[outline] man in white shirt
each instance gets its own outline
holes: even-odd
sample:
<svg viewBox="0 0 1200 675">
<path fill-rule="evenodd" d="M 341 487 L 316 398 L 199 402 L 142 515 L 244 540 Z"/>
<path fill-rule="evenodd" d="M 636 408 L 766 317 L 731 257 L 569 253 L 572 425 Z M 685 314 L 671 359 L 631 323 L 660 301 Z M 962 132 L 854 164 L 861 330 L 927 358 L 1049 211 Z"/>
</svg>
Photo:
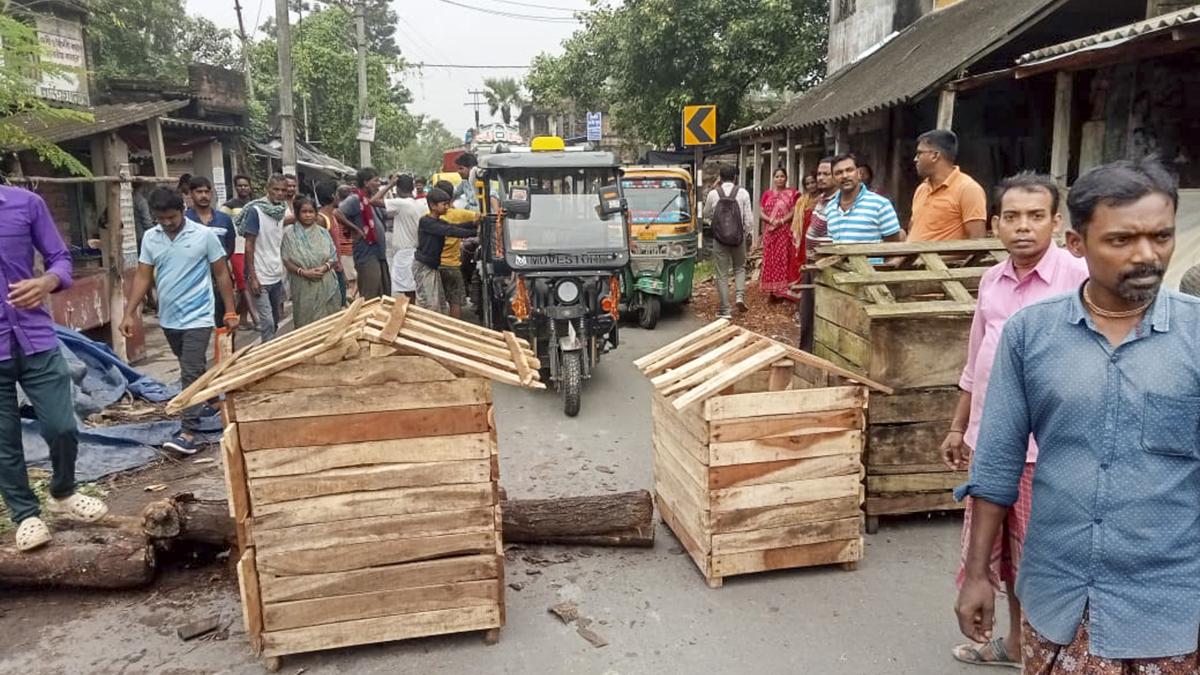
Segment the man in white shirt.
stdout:
<svg viewBox="0 0 1200 675">
<path fill-rule="evenodd" d="M 284 176 L 277 174 L 268 179 L 266 199 L 255 200 L 246 206 L 241 216 L 240 228 L 245 240 L 245 273 L 247 286 L 254 298 L 261 339 L 265 343 L 273 338 L 281 321 L 286 292 L 284 286 L 284 272 L 281 249 L 284 227 L 284 221 L 287 216 L 286 181 Z"/>
<path fill-rule="evenodd" d="M 415 300 L 416 284 L 412 270 L 412 265 L 417 245 L 418 227 L 420 219 L 428 210 L 424 199 L 413 198 L 414 180 L 411 175 L 406 174 L 398 177 L 396 184 L 396 189 L 399 196 L 394 198 L 386 198 L 384 202 L 387 216 L 393 219 L 393 238 L 396 248 L 391 270 L 391 289 L 393 294 L 402 293 Z"/>
<path fill-rule="evenodd" d="M 708 193 L 703 210 L 704 218 L 713 221 L 713 255 L 715 266 L 715 278 L 720 304 L 718 317 L 732 317 L 729 299 L 729 278 L 732 270 L 735 282 L 735 302 L 739 311 L 744 312 L 748 310 L 745 300 L 747 249 L 753 245 L 754 219 L 754 208 L 748 191 L 736 185 L 737 168 L 727 164 L 720 169 L 720 184 Z M 741 235 L 721 241 L 724 227 L 719 221 L 728 218 L 741 219 Z M 737 206 L 730 210 L 720 203 L 731 199 Z"/>
</svg>

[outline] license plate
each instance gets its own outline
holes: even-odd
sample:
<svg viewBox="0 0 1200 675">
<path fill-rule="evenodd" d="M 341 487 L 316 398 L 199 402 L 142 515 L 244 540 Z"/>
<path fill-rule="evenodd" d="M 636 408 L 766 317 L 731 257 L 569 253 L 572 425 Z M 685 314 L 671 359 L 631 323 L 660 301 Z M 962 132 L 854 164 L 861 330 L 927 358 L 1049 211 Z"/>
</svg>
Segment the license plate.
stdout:
<svg viewBox="0 0 1200 675">
<path fill-rule="evenodd" d="M 662 291 L 664 285 L 662 281 L 654 279 L 648 279 L 644 278 L 638 280 L 638 287 L 643 290 L 650 291 Z"/>
<path fill-rule="evenodd" d="M 645 241 L 651 241 L 656 240 L 657 236 L 655 232 L 641 232 L 637 236 L 638 240 Z"/>
</svg>

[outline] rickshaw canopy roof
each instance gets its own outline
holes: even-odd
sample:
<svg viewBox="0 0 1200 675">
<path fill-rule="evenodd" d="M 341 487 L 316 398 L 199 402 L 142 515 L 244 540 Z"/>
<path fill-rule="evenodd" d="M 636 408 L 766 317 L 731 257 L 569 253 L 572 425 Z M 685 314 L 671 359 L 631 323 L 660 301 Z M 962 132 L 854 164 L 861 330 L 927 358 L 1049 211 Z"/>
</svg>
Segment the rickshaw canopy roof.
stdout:
<svg viewBox="0 0 1200 675">
<path fill-rule="evenodd" d="M 618 163 L 614 154 L 609 152 L 588 151 L 586 152 L 543 152 L 501 153 L 484 156 L 480 160 L 480 167 L 486 169 L 528 169 L 551 168 L 577 169 L 598 168 L 618 168 Z"/>
</svg>

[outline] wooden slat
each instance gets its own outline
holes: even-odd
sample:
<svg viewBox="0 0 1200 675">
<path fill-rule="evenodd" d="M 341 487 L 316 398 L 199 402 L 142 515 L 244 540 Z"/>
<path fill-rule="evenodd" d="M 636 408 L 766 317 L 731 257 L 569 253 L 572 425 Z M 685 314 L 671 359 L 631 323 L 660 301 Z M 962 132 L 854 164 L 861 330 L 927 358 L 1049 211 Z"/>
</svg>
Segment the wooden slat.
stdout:
<svg viewBox="0 0 1200 675">
<path fill-rule="evenodd" d="M 674 354 L 683 348 L 705 336 L 720 332 L 731 324 L 730 320 L 722 318 L 712 322 L 699 329 L 680 338 L 656 350 L 637 359 L 633 362 L 634 366 L 645 372 L 657 361 Z"/>
<path fill-rule="evenodd" d="M 779 461 L 788 461 L 853 453 L 861 453 L 863 445 L 863 432 L 853 429 L 835 429 L 828 431 L 823 431 L 759 439 L 728 442 L 714 442 L 709 447 L 711 467 L 715 467 Z"/>
<path fill-rule="evenodd" d="M 453 380 L 456 376 L 439 363 L 428 357 L 396 355 L 354 360 L 352 367 L 343 364 L 323 365 L 304 363 L 243 388 L 245 392 L 286 391 L 327 387 L 365 387 L 388 383 L 415 383 Z"/>
<path fill-rule="evenodd" d="M 884 475 L 867 475 L 867 488 L 869 493 L 873 495 L 883 493 L 899 494 L 950 491 L 967 481 L 967 472 L 952 472 L 945 471 L 936 473 L 916 474 Z"/>
<path fill-rule="evenodd" d="M 971 281 L 980 279 L 989 267 L 962 267 L 948 269 L 940 273 L 932 273 L 926 270 L 899 270 L 895 271 L 877 270 L 869 274 L 862 274 L 855 272 L 840 272 L 832 274 L 834 283 L 840 286 L 853 286 L 873 284 L 895 284 L 946 280 Z"/>
<path fill-rule="evenodd" d="M 873 347 L 870 341 L 851 331 L 822 318 L 817 318 L 814 323 L 813 332 L 814 342 L 826 345 L 831 351 L 836 352 L 841 359 L 835 363 L 839 365 L 845 362 L 853 365 L 853 371 L 866 375 L 870 370 Z"/>
<path fill-rule="evenodd" d="M 782 569 L 853 562 L 861 560 L 863 547 L 861 536 L 851 539 L 745 553 L 717 556 L 712 557 L 712 574 L 720 577 Z"/>
<path fill-rule="evenodd" d="M 678 503 L 679 508 L 676 513 L 697 525 L 697 535 L 706 532 L 708 528 L 710 506 L 709 491 L 702 485 L 693 480 L 681 466 L 679 460 L 669 453 L 660 453 L 655 455 L 654 470 L 655 479 L 661 488 L 669 492 Z"/>
<path fill-rule="evenodd" d="M 1003 251 L 1005 246 L 996 238 L 947 241 L 913 242 L 884 242 L 861 244 L 831 244 L 819 246 L 817 253 L 821 256 L 834 255 L 853 255 L 869 257 L 886 257 L 906 255 L 918 255 L 924 253 L 959 253 Z"/>
<path fill-rule="evenodd" d="M 707 473 L 707 489 L 717 489 L 749 485 L 761 485 L 835 476 L 858 474 L 862 468 L 861 455 L 857 452 L 845 453 L 811 458 L 724 466 L 712 466 Z"/>
<path fill-rule="evenodd" d="M 656 504 L 663 520 L 691 557 L 704 576 L 708 577 L 710 573 L 710 567 L 708 553 L 710 545 L 706 540 L 703 544 L 684 525 L 676 514 L 677 507 L 669 495 L 665 495 L 661 492 L 656 492 Z"/>
<path fill-rule="evenodd" d="M 847 410 L 760 417 L 717 421 L 709 423 L 710 439 L 711 443 L 757 440 L 786 436 L 802 435 L 847 429 L 863 429 L 865 417 L 861 409 L 847 409 Z"/>
<path fill-rule="evenodd" d="M 471 607 L 374 618 L 264 633 L 264 656 L 269 657 L 357 645 L 408 639 L 427 636 L 489 629 L 500 626 L 499 608 L 493 606 Z"/>
<path fill-rule="evenodd" d="M 360 296 L 353 301 L 348 309 L 344 311 L 337 321 L 330 330 L 325 339 L 325 346 L 330 347 L 341 341 L 344 337 L 346 332 L 358 317 L 363 307 L 364 301 L 364 297 Z"/>
<path fill-rule="evenodd" d="M 336 344 L 330 346 L 320 343 L 275 361 L 261 364 L 241 373 L 228 375 L 217 378 L 205 389 L 188 400 L 180 403 L 177 407 L 181 409 L 193 404 L 209 400 L 222 393 L 230 392 L 305 362 L 328 350 Z"/>
<path fill-rule="evenodd" d="M 815 306 L 814 311 L 817 318 L 835 324 L 869 341 L 871 330 L 871 322 L 865 311 L 864 304 L 854 295 L 839 289 L 824 285 L 817 285 L 814 290 L 815 296 Z"/>
<path fill-rule="evenodd" d="M 851 408 L 862 408 L 866 406 L 866 389 L 858 386 L 850 386 L 784 391 L 773 391 L 720 396 L 709 399 L 704 405 L 704 417 L 711 422 L 740 418 L 832 411 Z"/>
<path fill-rule="evenodd" d="M 239 437 L 240 425 L 231 423 L 222 436 L 221 445 L 230 513 L 234 521 L 240 547 L 249 545 L 246 529 L 246 524 L 253 511 L 247 485 L 248 479 Z"/>
<path fill-rule="evenodd" d="M 655 428 L 654 433 L 674 438 L 678 441 L 678 446 L 687 451 L 702 463 L 707 463 L 708 459 L 707 440 L 708 433 L 707 424 L 699 425 L 687 422 L 681 415 L 667 404 L 656 399 L 652 403 L 652 412 Z"/>
<path fill-rule="evenodd" d="M 895 303 L 895 299 L 889 288 L 885 285 L 879 284 L 865 286 L 862 290 L 873 303 L 881 305 L 890 305 Z M 875 267 L 863 256 L 851 256 L 846 259 L 850 268 L 856 273 L 865 276 L 875 274 Z"/>
<path fill-rule="evenodd" d="M 383 327 L 381 334 L 381 339 L 385 342 L 393 342 L 403 328 L 409 305 L 409 300 L 407 296 L 399 295 L 396 298 L 388 315 L 387 321 Z"/>
<path fill-rule="evenodd" d="M 491 481 L 491 462 L 487 459 L 468 461 L 388 464 L 333 469 L 302 475 L 254 479 L 250 481 L 250 491 L 256 505 L 327 495 L 395 488 L 480 483 Z"/>
<path fill-rule="evenodd" d="M 255 345 L 251 344 L 243 347 L 227 358 L 220 361 L 213 367 L 209 369 L 190 385 L 184 389 L 168 404 L 167 411 L 173 414 L 188 406 L 182 405 L 176 405 L 174 401 L 191 401 L 197 393 L 203 390 L 215 379 L 230 369 L 238 359 Z"/>
<path fill-rule="evenodd" d="M 931 493 L 888 496 L 870 496 L 866 499 L 865 510 L 868 515 L 897 515 L 938 511 L 960 510 L 964 508 L 964 503 L 956 502 L 951 492 Z"/>
<path fill-rule="evenodd" d="M 497 344 L 504 344 L 504 340 L 501 332 L 490 329 L 471 323 L 455 319 L 432 310 L 426 309 L 416 305 L 410 305 L 409 311 L 411 315 L 417 317 L 421 322 L 434 324 L 469 335 L 473 335 Z M 518 338 L 519 344 L 525 349 L 530 349 L 531 345 L 524 339 Z M 385 299 L 384 303 L 386 307 L 393 300 Z"/>
<path fill-rule="evenodd" d="M 712 556 L 716 556 L 772 549 L 789 548 L 801 545 L 851 539 L 860 535 L 861 529 L 861 516 L 856 514 L 850 517 L 830 521 L 805 523 L 789 526 L 750 531 L 719 534 L 714 534 L 712 538 Z"/>
<path fill-rule="evenodd" d="M 923 318 L 941 316 L 965 316 L 973 315 L 976 305 L 974 301 L 969 302 L 943 301 L 931 301 L 896 303 L 891 305 L 866 305 L 865 310 L 870 319 L 912 318 Z"/>
<path fill-rule="evenodd" d="M 245 392 L 236 395 L 239 422 L 249 422 L 348 414 L 479 405 L 491 404 L 491 382 L 480 378 L 463 378 L 459 379 L 416 384 L 391 382 L 364 387 L 339 387 L 331 386 L 289 391 Z"/>
<path fill-rule="evenodd" d="M 860 483 L 859 475 L 851 475 L 796 481 L 791 482 L 728 488 L 711 492 L 711 500 L 714 512 L 828 500 L 859 493 Z"/>
<path fill-rule="evenodd" d="M 960 302 L 974 302 L 974 298 L 960 280 L 943 280 L 942 285 L 948 298 Z M 933 253 L 921 254 L 920 258 L 925 265 L 926 269 L 935 272 L 948 276 L 950 271 L 940 257 Z"/>
<path fill-rule="evenodd" d="M 711 364 L 740 349 L 756 337 L 753 333 L 745 332 L 741 334 L 696 358 L 651 379 L 651 384 L 657 389 L 663 390 L 666 386 L 684 379 L 703 370 Z"/>
<path fill-rule="evenodd" d="M 531 369 L 524 352 L 518 343 L 515 335 L 510 331 L 505 331 L 503 334 L 508 345 L 511 357 L 517 369 L 517 373 L 523 384 L 529 385 L 534 379 L 535 374 Z"/>
<path fill-rule="evenodd" d="M 354 520 L 379 516 L 402 515 L 429 512 L 464 510 L 493 505 L 496 501 L 496 489 L 492 483 L 482 484 L 390 489 L 356 494 L 326 496 L 275 504 L 265 505 L 256 512 L 253 523 L 255 529 L 280 528 L 319 523 L 333 523 L 344 520 Z"/>
<path fill-rule="evenodd" d="M 257 557 L 258 568 L 263 572 L 278 575 L 299 575 L 348 571 L 372 567 L 464 555 L 494 553 L 497 533 L 489 526 L 486 531 L 425 537 L 376 541 L 314 549 L 277 551 L 259 550 Z"/>
<path fill-rule="evenodd" d="M 940 420 L 907 424 L 898 424 L 890 425 L 874 424 L 869 427 L 867 433 L 868 439 L 865 460 L 869 467 L 923 464 L 938 464 L 942 461 L 940 447 L 950 427 L 950 418 Z M 942 410 L 942 415 L 946 414 L 947 410 Z"/>
<path fill-rule="evenodd" d="M 474 508 L 410 514 L 367 517 L 339 522 L 335 527 L 325 522 L 277 529 L 261 529 L 255 532 L 255 544 L 260 549 L 278 552 L 316 548 L 324 548 L 398 539 L 478 532 L 494 529 L 492 506 L 482 506 Z"/>
<path fill-rule="evenodd" d="M 752 338 L 744 342 L 729 353 L 723 353 L 721 357 L 714 361 L 707 361 L 697 370 L 680 380 L 657 389 L 659 392 L 669 398 L 706 382 L 760 352 L 769 342 L 754 334 Z"/>
<path fill-rule="evenodd" d="M 386 566 L 343 572 L 296 576 L 277 576 L 266 574 L 261 576 L 262 597 L 264 602 L 273 603 L 363 593 L 384 590 L 394 590 L 440 584 L 503 578 L 499 573 L 499 558 L 492 553 Z"/>
<path fill-rule="evenodd" d="M 259 576 L 255 559 L 255 550 L 252 546 L 244 550 L 237 564 L 237 571 L 242 608 L 244 626 L 253 650 L 257 653 L 261 652 L 262 646 L 261 637 L 264 629 L 262 592 L 259 583 Z"/>
<path fill-rule="evenodd" d="M 438 326 L 410 321 L 402 334 L 401 338 L 453 353 L 462 356 L 467 356 L 499 369 L 516 373 L 516 368 L 506 344 L 497 345 L 483 342 L 472 336 L 462 336 L 442 329 Z M 364 326 L 369 330 L 382 329 L 382 324 L 370 319 Z M 390 344 L 396 344 L 395 339 Z"/>
<path fill-rule="evenodd" d="M 264 606 L 264 622 L 267 630 L 282 630 L 403 614 L 434 611 L 476 606 L 498 606 L 500 592 L 495 580 L 482 580 L 395 590 L 388 590 L 270 604 Z"/>
<path fill-rule="evenodd" d="M 894 393 L 892 387 L 873 380 L 853 370 L 841 367 L 826 360 L 792 346 L 780 343 L 776 343 L 785 348 L 788 358 L 806 365 L 818 368 L 830 374 L 845 378 L 853 382 L 864 385 L 880 393 L 889 394 Z"/>
<path fill-rule="evenodd" d="M 871 425 L 942 421 L 951 419 L 961 391 L 956 387 L 942 387 L 922 390 L 909 390 L 890 396 L 880 395 L 871 397 L 868 418 Z"/>
<path fill-rule="evenodd" d="M 490 438 L 488 433 L 483 431 L 470 434 L 435 436 L 318 446 L 300 446 L 260 450 L 244 455 L 250 479 L 309 474 L 337 468 L 426 461 L 437 462 L 468 460 L 487 460 L 490 454 Z"/>
<path fill-rule="evenodd" d="M 298 442 L 320 445 L 388 440 L 443 435 L 455 435 L 487 431 L 487 404 L 455 407 L 348 414 L 269 421 L 239 423 L 242 449 L 247 452 L 270 448 L 288 447 Z"/>
<path fill-rule="evenodd" d="M 672 402 L 674 408 L 681 410 L 692 404 L 702 400 L 723 389 L 744 376 L 780 358 L 787 353 L 783 346 L 773 342 L 770 346 L 718 374 L 703 384 L 692 389 Z"/>
<path fill-rule="evenodd" d="M 690 484 L 694 484 L 698 490 L 707 489 L 708 479 L 707 467 L 698 458 L 704 449 L 685 448 L 680 438 L 656 431 L 653 435 L 653 444 L 656 458 L 660 455 L 668 455 L 673 459 L 675 464 L 690 480 Z"/>
<path fill-rule="evenodd" d="M 441 362 L 474 374 L 516 386 L 524 386 L 515 371 L 515 365 L 511 371 L 498 368 L 476 361 L 473 357 L 464 356 L 450 349 L 440 349 L 400 336 L 392 344 L 403 350 L 433 358 Z M 370 339 L 379 339 L 379 331 L 369 327 L 364 330 L 364 334 Z M 536 381 L 527 386 L 537 389 L 545 389 L 545 384 Z"/>
<path fill-rule="evenodd" d="M 833 499 L 790 505 L 762 507 L 714 513 L 712 517 L 712 530 L 714 534 L 794 526 L 805 523 L 827 521 L 860 515 L 860 502 L 858 494 Z"/>
</svg>

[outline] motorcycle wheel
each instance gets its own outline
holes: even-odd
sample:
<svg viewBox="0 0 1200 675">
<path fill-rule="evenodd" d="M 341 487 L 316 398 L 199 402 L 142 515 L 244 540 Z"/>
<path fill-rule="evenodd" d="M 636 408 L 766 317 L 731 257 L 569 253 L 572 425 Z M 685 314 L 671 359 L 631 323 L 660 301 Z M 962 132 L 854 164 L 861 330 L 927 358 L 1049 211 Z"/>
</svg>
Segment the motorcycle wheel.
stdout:
<svg viewBox="0 0 1200 675">
<path fill-rule="evenodd" d="M 582 352 L 577 351 L 563 353 L 561 359 L 561 370 L 558 385 L 563 397 L 565 414 L 570 417 L 577 416 L 580 410 L 581 404 L 582 372 Z"/>
<path fill-rule="evenodd" d="M 656 326 L 661 315 L 661 300 L 658 296 L 650 295 L 645 295 L 638 316 L 638 323 L 641 328 L 648 330 L 653 330 Z"/>
</svg>

